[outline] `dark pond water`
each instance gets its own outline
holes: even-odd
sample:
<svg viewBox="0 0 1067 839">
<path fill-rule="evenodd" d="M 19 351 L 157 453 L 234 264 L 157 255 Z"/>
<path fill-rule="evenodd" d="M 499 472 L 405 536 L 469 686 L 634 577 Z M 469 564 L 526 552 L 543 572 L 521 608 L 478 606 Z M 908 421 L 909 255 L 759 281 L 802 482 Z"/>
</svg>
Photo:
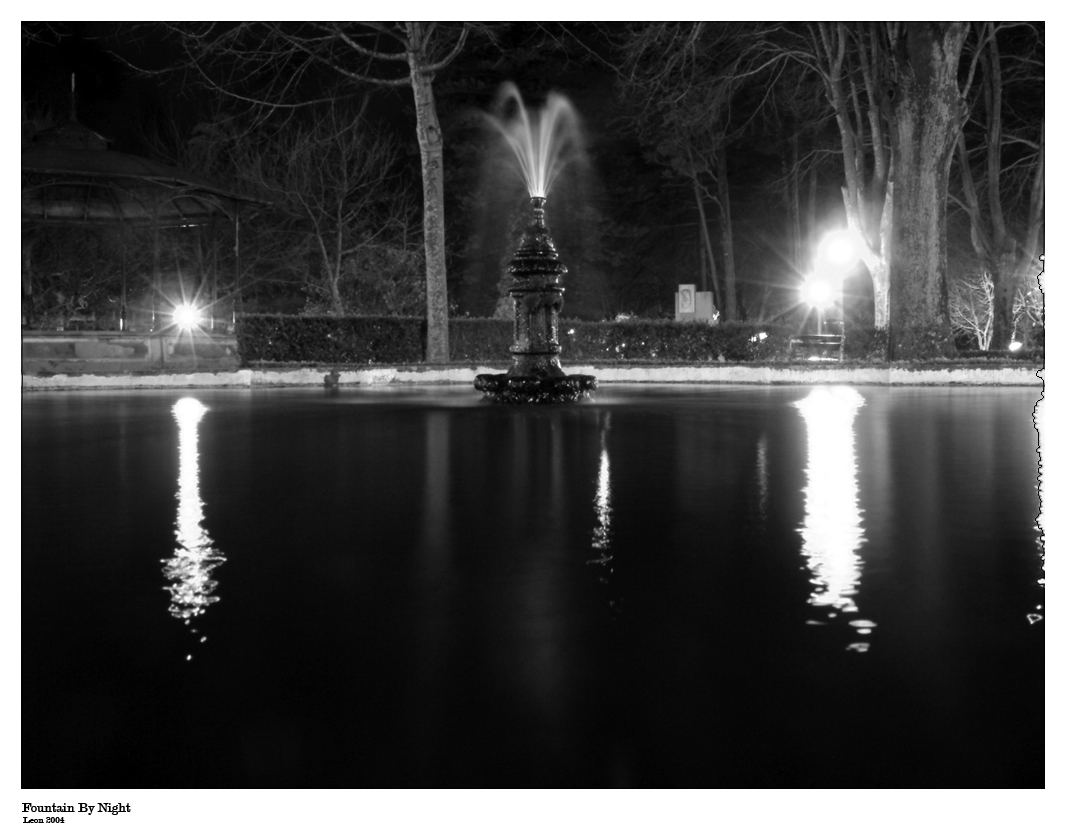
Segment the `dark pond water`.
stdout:
<svg viewBox="0 0 1067 839">
<path fill-rule="evenodd" d="M 605 388 L 595 401 L 574 406 L 488 406 L 471 390 L 203 391 L 25 394 L 22 403 L 22 786 L 47 788 L 432 786 L 947 787 L 1044 786 L 1044 598 L 1033 408 L 1037 389 L 830 387 Z"/>
</svg>

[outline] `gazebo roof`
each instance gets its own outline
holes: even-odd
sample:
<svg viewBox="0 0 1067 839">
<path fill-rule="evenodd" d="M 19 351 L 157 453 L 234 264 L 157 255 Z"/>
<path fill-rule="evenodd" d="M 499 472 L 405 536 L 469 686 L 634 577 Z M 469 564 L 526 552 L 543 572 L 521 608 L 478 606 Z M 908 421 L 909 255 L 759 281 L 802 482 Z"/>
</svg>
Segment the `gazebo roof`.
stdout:
<svg viewBox="0 0 1067 839">
<path fill-rule="evenodd" d="M 29 221 L 72 224 L 127 223 L 164 226 L 200 226 L 217 216 L 232 217 L 239 206 L 262 207 L 266 203 L 221 188 L 200 177 L 152 160 L 111 150 L 106 139 L 75 121 L 35 136 L 32 143 L 22 149 L 22 220 Z"/>
</svg>

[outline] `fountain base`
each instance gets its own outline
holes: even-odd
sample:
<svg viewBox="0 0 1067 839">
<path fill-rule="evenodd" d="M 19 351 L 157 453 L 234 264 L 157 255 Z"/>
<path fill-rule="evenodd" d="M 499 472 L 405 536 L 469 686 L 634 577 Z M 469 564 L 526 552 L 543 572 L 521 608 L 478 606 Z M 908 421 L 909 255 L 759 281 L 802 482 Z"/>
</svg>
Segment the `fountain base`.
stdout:
<svg viewBox="0 0 1067 839">
<path fill-rule="evenodd" d="M 576 402 L 595 390 L 597 386 L 596 377 L 588 375 L 562 375 L 552 376 L 522 375 L 510 372 L 502 374 L 481 374 L 475 377 L 474 387 L 483 393 L 485 399 L 502 404 L 555 404 Z"/>
</svg>

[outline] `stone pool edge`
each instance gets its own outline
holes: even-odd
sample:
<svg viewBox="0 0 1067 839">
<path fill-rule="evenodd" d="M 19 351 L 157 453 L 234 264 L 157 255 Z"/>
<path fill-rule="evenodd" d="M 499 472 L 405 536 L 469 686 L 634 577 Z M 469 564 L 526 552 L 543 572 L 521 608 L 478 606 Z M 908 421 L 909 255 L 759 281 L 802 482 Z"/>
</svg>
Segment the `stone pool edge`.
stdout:
<svg viewBox="0 0 1067 839">
<path fill-rule="evenodd" d="M 889 365 L 880 367 L 797 366 L 791 367 L 717 365 L 707 366 L 619 366 L 567 365 L 567 373 L 597 376 L 599 384 L 813 384 L 1032 386 L 1043 385 L 1042 367 L 1003 367 L 997 368 L 950 366 L 927 368 Z M 505 367 L 434 365 L 390 366 L 346 370 L 322 366 L 280 369 L 244 369 L 227 372 L 198 372 L 163 374 L 66 374 L 22 376 L 22 390 L 119 389 L 142 388 L 251 388 L 324 386 L 325 375 L 336 372 L 340 386 L 363 386 L 472 384 L 476 375 L 506 372 Z"/>
</svg>

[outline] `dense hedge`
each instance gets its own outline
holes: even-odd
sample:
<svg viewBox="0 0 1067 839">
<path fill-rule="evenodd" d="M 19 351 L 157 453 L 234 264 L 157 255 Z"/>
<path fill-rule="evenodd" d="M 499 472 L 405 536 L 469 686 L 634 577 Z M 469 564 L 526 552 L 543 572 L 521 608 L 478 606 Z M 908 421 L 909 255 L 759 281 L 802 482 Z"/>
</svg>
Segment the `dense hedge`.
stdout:
<svg viewBox="0 0 1067 839">
<path fill-rule="evenodd" d="M 246 315 L 239 318 L 236 331 L 240 358 L 245 362 L 296 362 L 337 364 L 404 363 L 421 360 L 425 354 L 425 322 L 423 318 L 374 316 L 349 317 L 290 315 Z"/>
<path fill-rule="evenodd" d="M 712 326 L 706 323 L 632 319 L 623 321 L 593 322 L 561 319 L 559 333 L 563 363 L 588 362 L 789 362 L 792 327 L 776 324 L 726 323 Z M 245 315 L 238 320 L 237 333 L 239 354 L 243 361 L 333 364 L 405 364 L 422 362 L 425 352 L 425 321 L 420 318 L 356 316 Z M 509 361 L 514 326 L 510 320 L 496 319 L 452 318 L 449 323 L 451 361 L 496 364 Z M 867 327 L 850 327 L 844 347 L 846 361 L 884 362 L 887 344 L 885 331 Z"/>
<path fill-rule="evenodd" d="M 971 361 L 1008 362 L 1028 362 L 1039 363 L 1044 361 L 1044 347 L 1036 347 L 1031 349 L 1015 351 L 1005 350 L 962 350 L 958 352 L 957 357 Z"/>
<path fill-rule="evenodd" d="M 888 330 L 875 328 L 872 324 L 849 325 L 845 330 L 846 336 L 843 346 L 843 354 L 846 361 L 883 362 L 887 359 L 888 341 Z"/>
<path fill-rule="evenodd" d="M 940 321 L 932 321 L 927 323 L 919 323 L 897 329 L 894 338 L 894 359 L 914 359 L 927 360 L 932 359 L 955 358 L 957 353 L 954 337 L 950 325 Z"/>
<path fill-rule="evenodd" d="M 575 361 L 659 361 L 686 362 L 786 360 L 788 356 L 790 331 L 782 326 L 745 323 L 726 323 L 713 326 L 705 323 L 631 319 L 623 321 L 605 322 L 561 321 L 560 338 L 563 358 Z"/>
<path fill-rule="evenodd" d="M 449 325 L 450 358 L 454 361 L 483 362 L 494 362 L 510 359 L 510 347 L 513 341 L 513 322 L 509 319 L 469 318 L 450 318 Z"/>
</svg>

